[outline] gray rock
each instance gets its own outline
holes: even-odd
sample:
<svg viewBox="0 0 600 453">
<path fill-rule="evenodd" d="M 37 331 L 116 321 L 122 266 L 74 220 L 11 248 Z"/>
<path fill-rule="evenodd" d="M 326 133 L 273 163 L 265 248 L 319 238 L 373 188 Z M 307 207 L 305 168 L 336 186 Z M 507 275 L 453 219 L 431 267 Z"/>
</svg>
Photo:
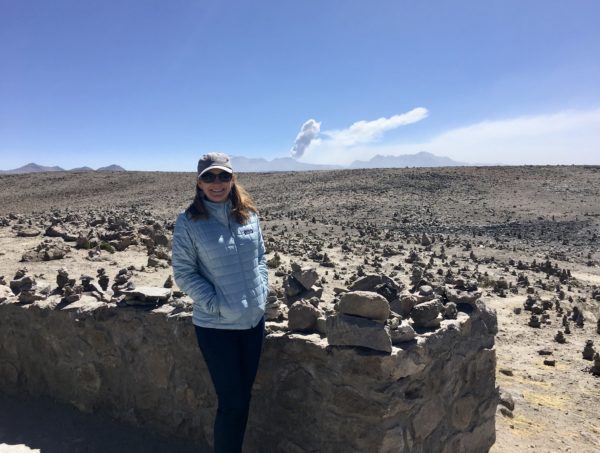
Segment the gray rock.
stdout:
<svg viewBox="0 0 600 453">
<path fill-rule="evenodd" d="M 582 352 L 582 356 L 584 360 L 587 360 L 592 361 L 594 356 L 596 352 L 593 346 L 593 341 L 591 340 L 587 340 L 584 348 Z"/>
<path fill-rule="evenodd" d="M 453 302 L 457 304 L 465 304 L 474 305 L 476 301 L 480 298 L 482 293 L 479 291 L 462 291 L 451 288 L 446 288 L 446 296 L 449 302 Z"/>
<path fill-rule="evenodd" d="M 408 321 L 404 320 L 397 328 L 390 330 L 390 334 L 392 342 L 395 345 L 401 343 L 410 341 L 415 339 L 416 335 L 415 331 Z"/>
<path fill-rule="evenodd" d="M 410 314 L 411 317 L 415 323 L 416 326 L 423 327 L 434 327 L 436 323 L 436 319 L 442 310 L 443 306 L 438 299 L 426 302 L 416 305 L 412 310 Z"/>
<path fill-rule="evenodd" d="M 124 296 L 124 300 L 127 305 L 147 305 L 145 304 L 153 305 L 162 302 L 167 302 L 173 292 L 170 288 L 154 287 L 147 287 L 140 287 L 130 290 L 122 290 L 121 292 Z"/>
<path fill-rule="evenodd" d="M 328 343 L 334 346 L 357 346 L 364 347 L 383 352 L 391 353 L 392 347 L 391 338 L 388 329 L 384 324 L 360 317 L 342 314 L 327 317 L 326 324 L 326 332 Z"/>
<path fill-rule="evenodd" d="M 18 300 L 19 302 L 24 304 L 28 304 L 32 303 L 36 301 L 43 300 L 47 297 L 46 296 L 32 289 L 33 290 L 22 290 L 18 295 Z"/>
<path fill-rule="evenodd" d="M 368 274 L 356 279 L 347 289 L 351 291 L 367 291 L 378 292 L 383 287 L 387 287 L 397 293 L 399 291 L 403 288 L 402 284 L 383 274 Z"/>
<path fill-rule="evenodd" d="M 452 302 L 448 302 L 444 307 L 444 318 L 447 319 L 456 319 L 458 313 L 456 304 Z"/>
<path fill-rule="evenodd" d="M 22 277 L 12 280 L 9 283 L 10 288 L 13 292 L 16 295 L 25 290 L 29 290 L 33 288 L 35 284 L 35 279 L 28 275 L 23 275 Z"/>
<path fill-rule="evenodd" d="M 502 405 L 507 408 L 511 411 L 513 411 L 515 407 L 515 404 L 511 394 L 505 390 L 501 390 L 500 392 L 499 399 L 499 404 Z"/>
<path fill-rule="evenodd" d="M 322 316 L 320 316 L 317 320 L 317 332 L 325 336 L 326 334 L 326 317 Z"/>
<path fill-rule="evenodd" d="M 292 271 L 292 275 L 302 286 L 305 290 L 310 290 L 312 286 L 316 283 L 319 278 L 315 268 L 307 266 L 305 267 L 301 267 L 295 263 L 291 264 Z"/>
<path fill-rule="evenodd" d="M 424 285 L 419 288 L 419 295 L 424 297 L 428 297 L 433 296 L 433 288 L 429 285 Z"/>
<path fill-rule="evenodd" d="M 384 322 L 390 315 L 390 306 L 387 300 L 382 296 L 376 293 L 367 291 L 352 291 L 341 295 L 340 300 L 337 306 L 340 313 L 351 315 Z"/>
<path fill-rule="evenodd" d="M 14 294 L 10 288 L 10 287 L 4 285 L 0 285 L 0 303 L 4 302 L 10 298 L 14 297 Z"/>
<path fill-rule="evenodd" d="M 317 330 L 317 320 L 321 313 L 319 310 L 310 303 L 306 301 L 297 301 L 289 308 L 288 315 L 288 325 L 291 331 L 312 332 Z"/>
<path fill-rule="evenodd" d="M 265 308 L 265 321 L 275 321 L 279 322 L 284 319 L 285 309 L 285 305 L 281 302 L 275 297 L 275 301 L 267 301 Z"/>
<path fill-rule="evenodd" d="M 300 283 L 296 278 L 290 275 L 285 279 L 284 284 L 284 288 L 286 296 L 292 298 L 297 296 L 301 294 L 304 290 L 303 286 Z"/>
<path fill-rule="evenodd" d="M 57 272 L 56 282 L 59 289 L 60 288 L 61 289 L 68 284 L 71 286 L 75 286 L 75 279 L 69 279 L 68 269 L 64 268 L 60 268 Z"/>
<path fill-rule="evenodd" d="M 37 236 L 41 234 L 41 231 L 35 228 L 25 228 L 21 229 L 16 230 L 16 236 L 19 237 L 33 237 Z"/>
<path fill-rule="evenodd" d="M 535 328 L 540 328 L 541 326 L 541 322 L 539 316 L 535 314 L 532 314 L 528 323 L 529 326 Z"/>
<path fill-rule="evenodd" d="M 390 307 L 393 311 L 397 313 L 403 317 L 408 317 L 413 308 L 417 303 L 417 299 L 411 294 L 407 292 L 400 294 L 399 299 L 390 302 Z"/>
</svg>

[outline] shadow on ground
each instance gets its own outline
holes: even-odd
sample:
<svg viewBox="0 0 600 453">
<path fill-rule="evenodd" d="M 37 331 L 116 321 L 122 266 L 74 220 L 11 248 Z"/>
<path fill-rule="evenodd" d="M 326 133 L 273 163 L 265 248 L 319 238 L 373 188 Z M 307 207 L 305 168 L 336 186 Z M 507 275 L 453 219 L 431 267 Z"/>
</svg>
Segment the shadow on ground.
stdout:
<svg viewBox="0 0 600 453">
<path fill-rule="evenodd" d="M 38 451 L 42 453 L 98 453 L 102 452 L 153 453 L 173 452 L 182 453 L 200 452 L 200 450 L 190 442 L 175 438 L 166 438 L 151 432 L 127 425 L 105 416 L 83 414 L 72 407 L 44 398 L 29 398 L 8 396 L 0 393 L 0 452 L 5 453 Z"/>
</svg>

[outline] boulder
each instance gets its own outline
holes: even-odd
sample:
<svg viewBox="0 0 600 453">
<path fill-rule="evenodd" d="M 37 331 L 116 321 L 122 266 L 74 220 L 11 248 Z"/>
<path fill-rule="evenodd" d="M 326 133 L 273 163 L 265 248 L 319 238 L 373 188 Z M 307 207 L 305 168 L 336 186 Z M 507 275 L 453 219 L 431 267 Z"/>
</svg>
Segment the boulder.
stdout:
<svg viewBox="0 0 600 453">
<path fill-rule="evenodd" d="M 392 345 L 389 330 L 384 324 L 364 318 L 360 317 L 343 314 L 327 317 L 326 324 L 326 332 L 328 343 L 333 346 L 358 346 L 388 353 L 391 353 Z"/>
<path fill-rule="evenodd" d="M 297 301 L 289 308 L 288 315 L 288 325 L 291 331 L 312 332 L 317 330 L 317 319 L 321 314 L 320 310 L 307 301 Z"/>
<path fill-rule="evenodd" d="M 447 319 L 456 319 L 458 313 L 456 304 L 452 302 L 448 302 L 444 307 L 444 318 Z"/>
<path fill-rule="evenodd" d="M 294 277 L 290 275 L 285 279 L 283 284 L 286 295 L 291 298 L 300 295 L 304 289 L 298 280 Z"/>
<path fill-rule="evenodd" d="M 444 307 L 438 299 L 426 302 L 416 305 L 411 311 L 410 315 L 414 322 L 416 326 L 423 327 L 436 327 L 436 320 Z"/>
<path fill-rule="evenodd" d="M 10 281 L 9 284 L 10 288 L 15 295 L 19 294 L 21 291 L 30 290 L 35 286 L 35 279 L 28 275 L 24 275 L 19 278 L 16 278 Z"/>
<path fill-rule="evenodd" d="M 393 311 L 397 313 L 403 317 L 408 317 L 413 308 L 417 303 L 417 299 L 413 295 L 408 292 L 405 292 L 400 295 L 399 299 L 390 302 L 390 306 Z"/>
<path fill-rule="evenodd" d="M 292 271 L 292 275 L 303 288 L 309 291 L 319 278 L 315 268 L 309 266 L 303 267 L 295 263 L 291 264 Z"/>
<path fill-rule="evenodd" d="M 367 291 L 352 291 L 341 295 L 337 308 L 339 312 L 344 314 L 363 317 L 369 319 L 384 322 L 391 315 L 390 306 L 387 300 L 382 296 L 376 293 Z"/>
</svg>

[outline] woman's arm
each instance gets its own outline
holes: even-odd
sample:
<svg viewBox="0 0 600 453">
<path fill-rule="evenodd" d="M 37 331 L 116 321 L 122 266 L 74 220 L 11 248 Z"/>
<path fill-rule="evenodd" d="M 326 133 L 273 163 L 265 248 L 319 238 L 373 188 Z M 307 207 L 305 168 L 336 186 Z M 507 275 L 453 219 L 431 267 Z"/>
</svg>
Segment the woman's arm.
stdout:
<svg viewBox="0 0 600 453">
<path fill-rule="evenodd" d="M 260 227 L 258 219 L 257 218 L 257 222 L 259 234 L 259 247 L 258 251 L 259 271 L 263 279 L 266 288 L 268 289 L 268 269 L 266 261 L 267 261 L 266 256 L 266 252 L 263 237 Z"/>
<path fill-rule="evenodd" d="M 197 265 L 195 247 L 187 229 L 187 221 L 183 215 L 177 219 L 173 236 L 172 251 L 172 265 L 175 280 L 180 289 L 186 293 L 192 298 L 194 302 L 204 307 L 206 311 L 213 312 L 213 302 L 216 295 L 214 285 L 202 275 Z"/>
</svg>

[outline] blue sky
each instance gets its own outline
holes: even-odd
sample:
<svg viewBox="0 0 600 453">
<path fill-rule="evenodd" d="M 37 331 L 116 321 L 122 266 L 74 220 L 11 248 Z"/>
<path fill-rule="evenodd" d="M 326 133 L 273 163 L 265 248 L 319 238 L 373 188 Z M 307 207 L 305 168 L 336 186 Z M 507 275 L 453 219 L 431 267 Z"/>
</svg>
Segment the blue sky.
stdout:
<svg viewBox="0 0 600 453">
<path fill-rule="evenodd" d="M 366 160 L 376 154 L 402 154 L 427 151 L 465 162 L 520 164 L 600 164 L 600 1 L 519 0 L 483 1 L 319 1 L 107 0 L 0 0 L 0 169 L 14 168 L 29 162 L 70 168 L 85 165 L 96 167 L 113 163 L 135 170 L 193 170 L 198 157 L 208 150 L 269 159 L 293 155 L 304 162 L 347 164 L 356 159 Z"/>
</svg>

